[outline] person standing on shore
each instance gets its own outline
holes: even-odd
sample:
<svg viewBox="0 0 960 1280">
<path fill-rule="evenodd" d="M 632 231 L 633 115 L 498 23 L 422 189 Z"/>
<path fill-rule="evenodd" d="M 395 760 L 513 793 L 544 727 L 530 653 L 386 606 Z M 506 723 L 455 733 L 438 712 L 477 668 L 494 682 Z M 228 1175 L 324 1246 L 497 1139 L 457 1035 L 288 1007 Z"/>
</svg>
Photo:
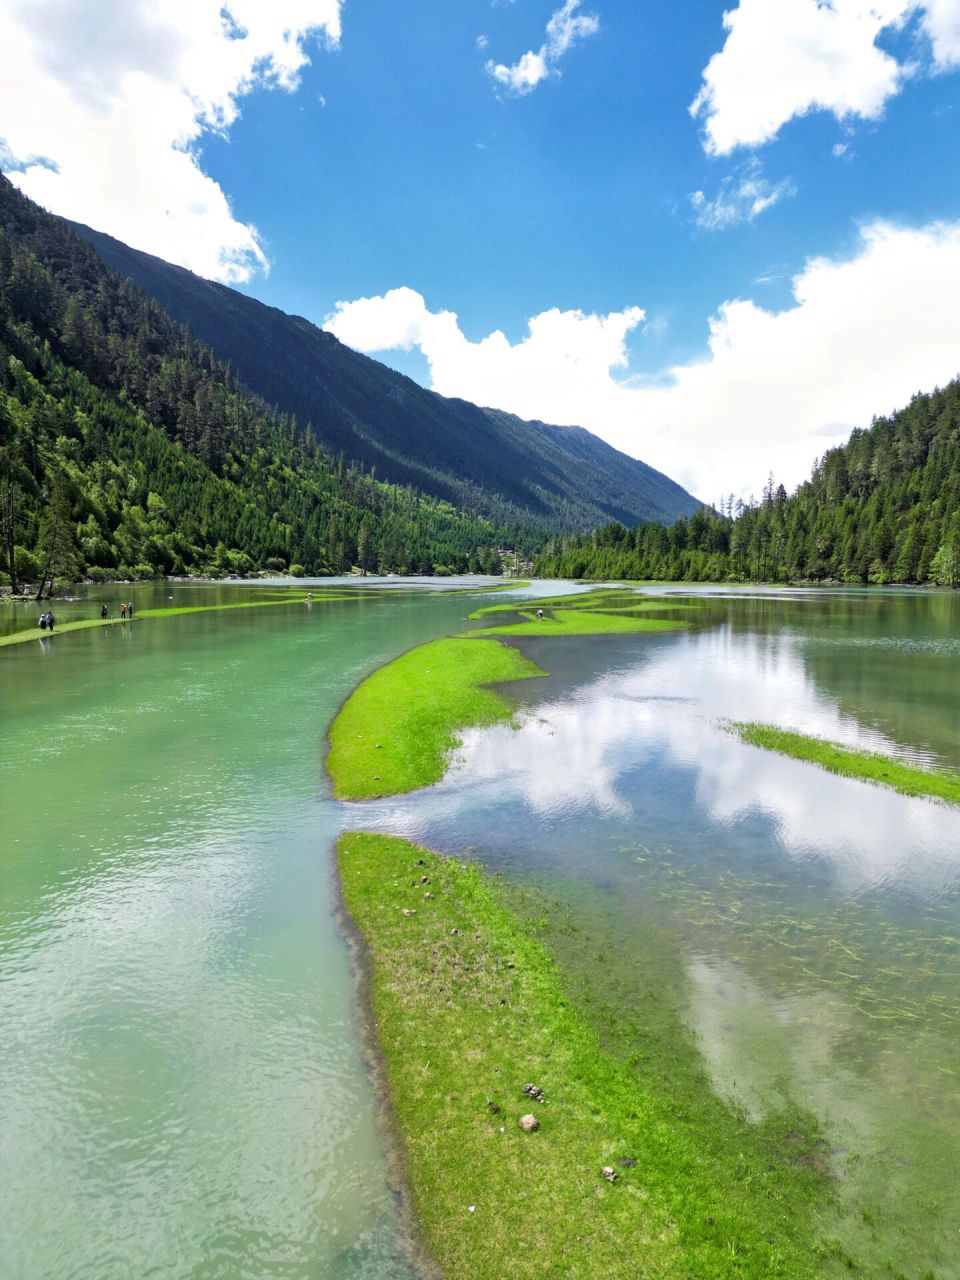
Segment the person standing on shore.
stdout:
<svg viewBox="0 0 960 1280">
<path fill-rule="evenodd" d="M 108 609 L 105 603 L 101 608 L 100 614 L 101 620 L 106 620 L 108 617 Z"/>
<path fill-rule="evenodd" d="M 55 616 L 51 610 L 46 616 L 47 618 L 47 627 L 50 633 L 53 634 L 55 623 Z"/>
<path fill-rule="evenodd" d="M 134 607 L 133 602 L 128 602 L 127 607 L 126 605 L 128 619 L 132 620 L 134 615 Z"/>
<path fill-rule="evenodd" d="M 120 609 L 120 618 L 125 620 L 126 616 L 126 604 L 121 602 Z"/>
</svg>

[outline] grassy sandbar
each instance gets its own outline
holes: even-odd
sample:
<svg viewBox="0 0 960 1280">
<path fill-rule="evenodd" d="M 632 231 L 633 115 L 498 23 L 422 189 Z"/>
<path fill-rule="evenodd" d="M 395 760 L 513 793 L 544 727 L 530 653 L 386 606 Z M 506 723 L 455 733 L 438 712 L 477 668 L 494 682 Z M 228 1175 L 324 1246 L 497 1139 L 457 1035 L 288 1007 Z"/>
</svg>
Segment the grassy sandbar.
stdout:
<svg viewBox="0 0 960 1280">
<path fill-rule="evenodd" d="M 563 974 L 530 925 L 509 908 L 503 890 L 484 873 L 391 837 L 353 833 L 341 838 L 338 849 L 345 904 L 366 943 L 376 1030 L 418 1220 L 442 1275 L 460 1280 L 516 1280 L 587 1276 L 765 1280 L 810 1277 L 819 1272 L 814 1207 L 829 1197 L 824 1178 L 805 1162 L 756 1153 L 743 1125 L 745 1142 L 725 1142 L 722 1160 L 681 1119 L 680 1100 L 666 1105 L 646 1087 L 641 1066 L 606 1050 L 566 991 Z M 518 1119 L 529 1112 L 541 1123 L 538 1132 L 521 1132 Z M 526 1083 L 545 1091 L 542 1100 L 523 1095 Z M 617 1175 L 613 1183 L 603 1177 L 605 1166 Z"/>
<path fill-rule="evenodd" d="M 450 638 L 437 640 L 414 649 L 371 674 L 349 697 L 331 727 L 328 767 L 337 799 L 363 799 L 412 791 L 441 780 L 451 751 L 459 742 L 459 730 L 511 721 L 514 712 L 504 698 L 484 686 L 546 674 L 515 649 L 492 641 Z"/>
<path fill-rule="evenodd" d="M 854 750 L 829 741 L 756 722 L 732 722 L 729 727 L 746 743 L 817 765 L 833 773 L 891 788 L 905 795 L 932 797 L 954 804 L 960 804 L 960 775 L 917 768 L 884 755 Z"/>
<path fill-rule="evenodd" d="M 556 610 L 538 620 L 535 613 L 524 610 L 517 611 L 522 621 L 483 628 L 468 634 L 479 636 L 574 635 L 629 634 L 635 633 L 673 631 L 685 628 L 689 623 L 680 619 L 662 619 L 617 612 L 597 613 L 580 610 Z"/>
</svg>

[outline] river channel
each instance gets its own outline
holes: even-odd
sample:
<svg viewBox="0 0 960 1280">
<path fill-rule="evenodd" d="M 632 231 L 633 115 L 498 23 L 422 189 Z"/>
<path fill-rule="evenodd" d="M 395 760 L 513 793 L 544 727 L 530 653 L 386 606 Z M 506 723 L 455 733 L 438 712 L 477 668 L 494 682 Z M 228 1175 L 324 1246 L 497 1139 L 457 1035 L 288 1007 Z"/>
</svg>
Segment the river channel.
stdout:
<svg viewBox="0 0 960 1280">
<path fill-rule="evenodd" d="M 469 733 L 445 781 L 412 796 L 354 806 L 330 801 L 322 774 L 324 733 L 340 702 L 366 673 L 417 643 L 464 628 L 463 616 L 487 597 L 354 588 L 348 598 L 257 608 L 157 618 L 0 649 L 2 861 L 0 868 L 0 1143 L 0 1273 L 13 1277 L 267 1277 L 408 1280 L 412 1273 L 376 1121 L 376 1095 L 363 1056 L 349 955 L 337 924 L 331 850 L 337 831 L 355 826 L 395 832 L 484 863 L 559 905 L 578 929 L 557 936 L 558 955 L 628 1041 L 661 1026 L 689 1037 L 715 1090 L 751 1122 L 792 1107 L 814 1116 L 824 1135 L 822 1167 L 837 1190 L 822 1233 L 847 1240 L 880 1276 L 960 1275 L 960 810 L 856 783 L 742 744 L 723 727 L 727 719 L 762 720 L 939 767 L 960 768 L 960 600 L 948 593 L 649 590 L 692 621 L 689 631 L 651 635 L 522 639 L 517 644 L 551 675 L 509 689 L 522 713 L 521 727 Z M 255 587 L 127 587 L 139 605 L 230 600 Z"/>
</svg>

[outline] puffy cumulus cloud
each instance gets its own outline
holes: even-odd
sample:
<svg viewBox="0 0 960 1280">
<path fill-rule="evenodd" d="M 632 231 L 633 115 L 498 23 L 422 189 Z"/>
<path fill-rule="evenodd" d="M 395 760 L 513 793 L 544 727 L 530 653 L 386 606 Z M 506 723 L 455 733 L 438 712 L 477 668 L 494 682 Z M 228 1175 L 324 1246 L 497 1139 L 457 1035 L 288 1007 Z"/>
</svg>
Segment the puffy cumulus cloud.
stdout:
<svg viewBox="0 0 960 1280">
<path fill-rule="evenodd" d="M 777 0 L 740 0 L 738 7 L 724 14 L 725 43 L 704 68 L 702 88 L 689 110 L 705 122 L 704 147 L 712 154 L 726 154 L 741 146 L 757 146 L 771 140 L 789 120 L 816 110 L 831 111 L 838 119 L 879 117 L 887 101 L 920 66 L 925 52 L 917 46 L 918 62 L 902 63 L 876 44 L 883 31 L 899 28 L 916 16 L 920 36 L 929 43 L 933 70 L 944 70 L 960 62 L 960 0 Z"/>
<path fill-rule="evenodd" d="M 420 295 L 409 288 L 339 306 L 326 325 L 346 343 L 366 352 L 418 347 L 428 359 L 433 389 L 532 418 L 584 426 L 617 447 L 660 468 L 706 499 L 759 489 L 769 469 L 789 487 L 807 477 L 814 458 L 878 414 L 903 406 L 914 392 L 944 384 L 960 371 L 960 222 L 911 229 L 878 222 L 864 228 L 855 254 L 845 259 L 813 258 L 793 280 L 794 305 L 777 313 L 742 299 L 725 302 L 710 321 L 708 349 L 701 359 L 664 370 L 655 380 L 629 377 L 627 338 L 644 320 L 639 307 L 606 316 L 552 310 L 531 319 L 528 336 L 514 345 L 499 331 L 475 343 L 466 339 L 453 312 L 431 312 Z"/>
<path fill-rule="evenodd" d="M 692 193 L 690 199 L 697 225 L 708 230 L 722 230 L 743 222 L 751 222 L 784 198 L 796 194 L 796 188 L 788 178 L 774 185 L 764 177 L 759 161 L 752 159 L 738 173 L 724 178 L 715 197 L 710 200 L 702 190 Z"/>
<path fill-rule="evenodd" d="M 4 168 L 24 191 L 47 208 L 87 223 L 213 279 L 243 281 L 266 262 L 255 228 L 237 220 L 221 187 L 202 171 L 198 147 L 206 130 L 226 131 L 237 118 L 241 96 L 260 86 L 293 90 L 308 58 L 304 43 L 313 35 L 335 44 L 340 39 L 340 0 L 230 0 L 103 0 L 0 0 L 0 128 Z"/>
<path fill-rule="evenodd" d="M 575 41 L 594 34 L 599 30 L 599 19 L 594 15 L 579 13 L 581 0 L 566 0 L 562 7 L 553 13 L 547 24 L 545 41 L 538 51 L 528 51 L 513 65 L 496 64 L 492 59 L 486 63 L 486 69 L 493 79 L 513 93 L 523 95 L 530 93 L 543 81 L 553 75 L 559 74 L 558 65 Z"/>
<path fill-rule="evenodd" d="M 956 0 L 928 0 L 924 7 L 923 26 L 932 43 L 933 54 L 936 67 L 940 70 L 947 70 L 960 64 L 960 2 Z"/>
<path fill-rule="evenodd" d="M 603 316 L 553 309 L 530 319 L 528 336 L 515 345 L 499 330 L 474 344 L 465 337 L 453 311 L 431 312 L 421 294 L 403 287 L 380 297 L 338 303 L 325 326 L 348 345 L 367 352 L 418 347 L 428 361 L 433 389 L 444 395 L 461 397 L 485 405 L 512 411 L 527 417 L 574 423 L 596 415 L 594 399 L 598 394 L 608 401 L 619 389 L 610 372 L 627 366 L 626 338 L 645 318 L 639 307 Z"/>
</svg>

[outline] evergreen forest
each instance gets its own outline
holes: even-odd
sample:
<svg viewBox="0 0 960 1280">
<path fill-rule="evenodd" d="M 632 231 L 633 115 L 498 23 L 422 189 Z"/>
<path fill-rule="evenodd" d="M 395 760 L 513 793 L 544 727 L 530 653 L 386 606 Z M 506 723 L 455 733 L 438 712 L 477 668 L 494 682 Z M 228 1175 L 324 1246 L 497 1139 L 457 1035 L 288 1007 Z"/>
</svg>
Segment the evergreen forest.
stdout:
<svg viewBox="0 0 960 1280">
<path fill-rule="evenodd" d="M 543 577 L 636 580 L 814 582 L 854 584 L 960 584 L 960 380 L 938 391 L 916 396 L 906 408 L 853 433 L 846 444 L 828 451 L 792 496 L 771 477 L 759 501 L 741 502 L 729 499 L 665 527 L 646 523 L 631 529 L 610 522 L 591 533 L 550 540 L 534 569 Z"/>
<path fill-rule="evenodd" d="M 526 552 L 542 544 L 543 534 L 516 523 L 501 526 L 406 485 L 383 483 L 374 473 L 320 448 L 310 429 L 246 391 L 232 371 L 129 281 L 106 267 L 91 247 L 0 178 L 0 572 L 15 591 L 27 584 L 40 591 L 84 577 L 96 580 L 267 572 L 333 575 L 351 570 L 412 573 L 499 572 L 504 543 Z"/>
</svg>

